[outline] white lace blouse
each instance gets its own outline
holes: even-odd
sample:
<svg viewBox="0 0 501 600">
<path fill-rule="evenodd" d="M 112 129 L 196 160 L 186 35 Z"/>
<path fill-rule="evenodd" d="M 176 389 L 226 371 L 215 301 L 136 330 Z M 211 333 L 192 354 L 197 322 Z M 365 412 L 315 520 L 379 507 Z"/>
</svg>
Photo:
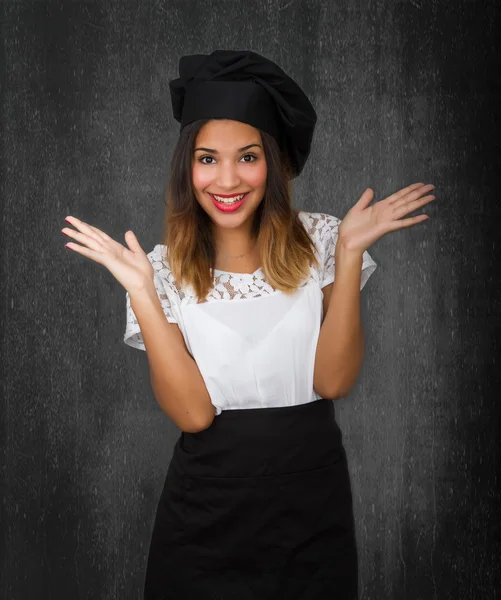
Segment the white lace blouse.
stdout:
<svg viewBox="0 0 501 600">
<path fill-rule="evenodd" d="M 309 275 L 294 294 L 287 295 L 268 284 L 261 268 L 249 275 L 214 270 L 214 287 L 200 305 L 191 286 L 181 288 L 174 279 L 164 255 L 165 247 L 159 243 L 148 255 L 155 271 L 154 282 L 165 316 L 170 323 L 177 323 L 183 335 L 188 350 L 198 365 L 217 415 L 224 410 L 288 406 L 310 402 L 322 398 L 313 390 L 314 358 L 323 315 L 323 295 L 321 289 L 335 280 L 335 249 L 340 219 L 324 213 L 300 211 L 299 216 L 314 243 L 321 268 L 311 266 Z M 140 328 L 126 292 L 126 311 L 127 317 L 124 342 L 134 348 L 145 350 Z M 363 255 L 360 289 L 362 289 L 377 265 L 366 250 Z"/>
</svg>

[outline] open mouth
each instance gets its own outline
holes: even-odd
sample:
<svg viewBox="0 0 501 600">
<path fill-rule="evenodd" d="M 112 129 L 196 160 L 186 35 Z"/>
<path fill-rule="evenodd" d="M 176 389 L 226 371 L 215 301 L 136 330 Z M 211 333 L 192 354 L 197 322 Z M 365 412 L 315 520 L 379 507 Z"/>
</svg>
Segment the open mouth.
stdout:
<svg viewBox="0 0 501 600">
<path fill-rule="evenodd" d="M 230 198 L 225 198 L 212 194 L 208 194 L 212 197 L 213 201 L 217 208 L 224 212 L 231 212 L 238 209 L 244 202 L 246 198 L 250 192 L 249 192 Z"/>
</svg>

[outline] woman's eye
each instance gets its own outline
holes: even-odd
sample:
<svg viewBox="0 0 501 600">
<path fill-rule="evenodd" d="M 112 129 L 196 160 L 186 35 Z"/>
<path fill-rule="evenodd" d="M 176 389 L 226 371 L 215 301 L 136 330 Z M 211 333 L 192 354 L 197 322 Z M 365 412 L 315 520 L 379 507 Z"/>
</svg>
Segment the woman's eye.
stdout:
<svg viewBox="0 0 501 600">
<path fill-rule="evenodd" d="M 255 155 L 251 154 L 245 154 L 243 158 L 247 157 L 251 157 L 255 159 L 257 159 L 257 157 Z M 253 161 L 243 161 L 246 162 L 255 162 Z"/>
<path fill-rule="evenodd" d="M 215 158 L 211 156 L 206 155 L 208 156 L 204 156 L 199 159 L 202 164 L 214 164 L 210 162 L 211 163 L 204 162 L 205 159 L 209 159 L 213 160 Z M 242 157 L 243 158 L 250 157 L 254 159 L 255 160 L 244 160 L 244 162 L 254 162 L 257 158 L 255 155 L 251 154 L 247 154 Z"/>
</svg>

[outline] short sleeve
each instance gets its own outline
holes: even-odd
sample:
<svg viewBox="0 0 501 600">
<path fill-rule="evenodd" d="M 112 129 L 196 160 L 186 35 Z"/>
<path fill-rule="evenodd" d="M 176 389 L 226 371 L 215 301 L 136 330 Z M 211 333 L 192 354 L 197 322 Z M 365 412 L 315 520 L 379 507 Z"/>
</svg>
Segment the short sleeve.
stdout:
<svg viewBox="0 0 501 600">
<path fill-rule="evenodd" d="M 157 293 L 164 313 L 169 323 L 179 323 L 175 315 L 175 305 L 177 297 L 177 293 L 175 288 L 170 281 L 171 273 L 167 263 L 163 255 L 164 246 L 159 244 L 147 255 L 154 269 L 154 285 Z M 130 297 L 128 292 L 126 292 L 126 323 L 125 332 L 123 340 L 125 344 L 137 349 L 146 350 L 139 325 L 130 303 Z"/>
<path fill-rule="evenodd" d="M 335 248 L 338 237 L 338 227 L 342 220 L 329 214 L 320 213 L 322 218 L 317 221 L 319 226 L 317 230 L 321 252 L 320 255 L 322 259 L 321 270 L 321 288 L 333 283 L 335 276 Z M 366 250 L 364 251 L 361 272 L 360 290 L 362 290 L 369 278 L 376 269 L 377 264 Z"/>
</svg>

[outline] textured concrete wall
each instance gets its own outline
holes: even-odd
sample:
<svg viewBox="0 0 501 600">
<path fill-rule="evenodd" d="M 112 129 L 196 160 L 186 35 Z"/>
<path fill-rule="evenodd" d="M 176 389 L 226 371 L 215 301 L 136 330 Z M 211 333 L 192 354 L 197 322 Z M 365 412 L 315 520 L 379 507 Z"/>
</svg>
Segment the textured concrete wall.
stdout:
<svg viewBox="0 0 501 600">
<path fill-rule="evenodd" d="M 10 600 L 71 598 L 140 599 L 155 508 L 179 429 L 158 408 L 149 384 L 147 356 L 124 345 L 125 291 L 107 270 L 65 248 L 64 217 L 71 214 L 100 228 L 124 244 L 124 231 L 132 228 L 147 251 L 160 241 L 169 158 L 180 128 L 172 116 L 167 81 L 176 76 L 179 56 L 222 48 L 254 50 L 276 61 L 306 89 L 319 115 L 311 158 L 294 187 L 296 206 L 343 217 L 368 186 L 375 189 L 375 202 L 413 182 L 434 183 L 437 201 L 424 209 L 430 221 L 386 235 L 368 250 L 379 265 L 361 295 L 367 355 L 353 393 L 335 405 L 350 463 L 360 558 L 361 599 L 495 600 L 499 527 L 499 358 L 499 277 L 494 275 L 495 216 L 499 214 L 499 113 L 493 111 L 500 91 L 493 74 L 500 67 L 493 54 L 496 31 L 494 3 L 352 2 L 321 0 L 54 2 L 9 0 L 1 3 L 1 217 L 0 222 L 1 314 L 1 597 Z"/>
</svg>

